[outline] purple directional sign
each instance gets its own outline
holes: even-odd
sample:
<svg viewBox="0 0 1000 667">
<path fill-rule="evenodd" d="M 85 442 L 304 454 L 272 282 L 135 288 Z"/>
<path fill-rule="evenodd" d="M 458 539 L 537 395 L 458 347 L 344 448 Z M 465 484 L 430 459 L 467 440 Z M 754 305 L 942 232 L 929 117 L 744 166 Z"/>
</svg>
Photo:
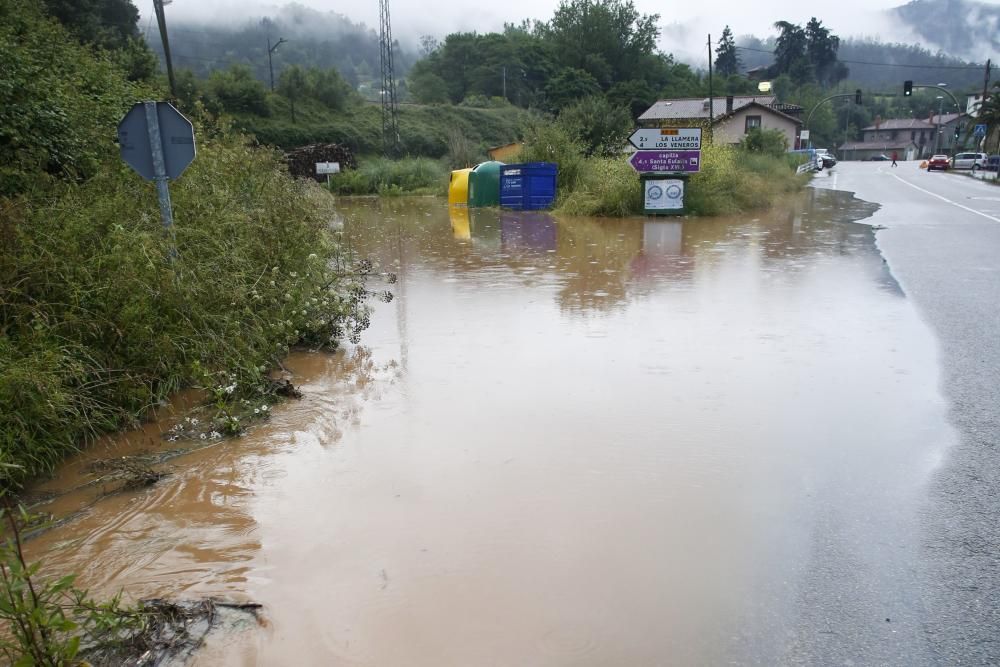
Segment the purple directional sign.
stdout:
<svg viewBox="0 0 1000 667">
<path fill-rule="evenodd" d="M 639 173 L 653 172 L 674 173 L 680 172 L 691 173 L 700 171 L 700 151 L 696 150 L 675 151 L 657 150 L 641 150 L 634 153 L 629 159 L 630 164 Z"/>
</svg>

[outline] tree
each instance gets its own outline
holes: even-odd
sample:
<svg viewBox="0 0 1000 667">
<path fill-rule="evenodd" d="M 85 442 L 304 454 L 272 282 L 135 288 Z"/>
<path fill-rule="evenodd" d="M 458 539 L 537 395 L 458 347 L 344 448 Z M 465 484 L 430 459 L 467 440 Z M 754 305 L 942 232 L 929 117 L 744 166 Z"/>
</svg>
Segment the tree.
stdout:
<svg viewBox="0 0 1000 667">
<path fill-rule="evenodd" d="M 414 100 L 421 104 L 444 104 L 449 101 L 447 84 L 443 78 L 426 68 L 415 67 L 412 74 L 407 77 L 410 92 Z"/>
<path fill-rule="evenodd" d="M 140 37 L 138 27 L 139 11 L 130 0 L 45 0 L 45 4 L 51 14 L 58 20 L 81 42 L 91 43 L 107 48 L 118 48 L 124 46 L 129 39 L 136 39 Z"/>
<path fill-rule="evenodd" d="M 321 103 L 334 110 L 341 110 L 345 108 L 353 89 L 346 83 L 335 68 L 322 69 L 318 68 L 309 68 L 306 73 L 308 95 Z"/>
<path fill-rule="evenodd" d="M 293 124 L 297 122 L 295 106 L 296 102 L 300 100 L 308 94 L 308 79 L 305 71 L 300 65 L 293 65 L 283 70 L 279 78 L 279 82 L 277 92 L 289 101 L 291 116 Z"/>
<path fill-rule="evenodd" d="M 267 91 L 263 83 L 256 79 L 247 65 L 233 65 L 227 69 L 213 71 L 205 84 L 209 99 L 207 104 L 213 111 L 248 112 L 263 116 L 271 115 L 267 97 Z"/>
<path fill-rule="evenodd" d="M 639 60 L 646 55 L 655 53 L 659 15 L 641 15 L 630 0 L 563 0 L 550 22 L 539 26 L 538 33 L 550 44 L 557 62 L 564 67 L 586 71 L 597 81 L 606 85 L 634 77 Z"/>
<path fill-rule="evenodd" d="M 568 106 L 560 113 L 558 121 L 585 144 L 585 150 L 588 155 L 598 154 L 607 155 L 615 154 L 626 143 L 633 126 L 631 114 L 625 107 L 612 104 L 604 95 L 595 95 L 578 101 Z"/>
<path fill-rule="evenodd" d="M 800 84 L 809 81 L 812 77 L 812 71 L 806 51 L 807 47 L 807 36 L 800 26 L 786 21 L 778 21 L 773 25 L 781 32 L 776 40 L 775 53 L 775 60 L 772 70 L 772 76 L 788 74 L 795 83 Z"/>
<path fill-rule="evenodd" d="M 822 85 L 833 85 L 847 76 L 846 68 L 837 59 L 837 53 L 840 42 L 839 38 L 831 33 L 816 17 L 812 17 L 808 23 L 804 32 L 806 41 L 806 53 L 817 80 Z"/>
<path fill-rule="evenodd" d="M 724 77 L 728 77 L 739 73 L 740 66 L 740 62 L 732 32 L 727 24 L 717 44 L 715 66 L 718 75 Z"/>
<path fill-rule="evenodd" d="M 545 88 L 546 95 L 550 109 L 558 110 L 582 98 L 598 94 L 601 92 L 600 86 L 594 77 L 586 71 L 579 69 L 565 68 L 549 81 Z"/>
</svg>

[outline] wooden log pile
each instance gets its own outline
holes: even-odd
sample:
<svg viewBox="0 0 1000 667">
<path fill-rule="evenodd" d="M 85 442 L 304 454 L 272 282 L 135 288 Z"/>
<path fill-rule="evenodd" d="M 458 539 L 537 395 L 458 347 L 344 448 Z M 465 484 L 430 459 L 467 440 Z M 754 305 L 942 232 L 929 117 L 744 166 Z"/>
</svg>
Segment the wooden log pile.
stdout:
<svg viewBox="0 0 1000 667">
<path fill-rule="evenodd" d="M 334 143 L 312 144 L 295 149 L 285 154 L 285 158 L 289 171 L 293 176 L 303 178 L 312 178 L 318 181 L 325 181 L 327 176 L 317 176 L 315 165 L 320 162 L 339 162 L 341 170 L 352 169 L 356 168 L 356 161 L 352 151 L 348 147 Z"/>
</svg>

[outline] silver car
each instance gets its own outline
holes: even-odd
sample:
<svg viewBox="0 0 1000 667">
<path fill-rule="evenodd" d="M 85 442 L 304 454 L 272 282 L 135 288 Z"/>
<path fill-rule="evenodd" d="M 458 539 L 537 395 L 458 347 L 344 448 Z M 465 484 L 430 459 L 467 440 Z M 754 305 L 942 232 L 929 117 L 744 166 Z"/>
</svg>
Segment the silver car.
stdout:
<svg viewBox="0 0 1000 667">
<path fill-rule="evenodd" d="M 955 155 L 952 161 L 953 168 L 958 169 L 976 169 L 984 167 L 987 161 L 987 155 L 984 153 L 959 153 Z"/>
</svg>

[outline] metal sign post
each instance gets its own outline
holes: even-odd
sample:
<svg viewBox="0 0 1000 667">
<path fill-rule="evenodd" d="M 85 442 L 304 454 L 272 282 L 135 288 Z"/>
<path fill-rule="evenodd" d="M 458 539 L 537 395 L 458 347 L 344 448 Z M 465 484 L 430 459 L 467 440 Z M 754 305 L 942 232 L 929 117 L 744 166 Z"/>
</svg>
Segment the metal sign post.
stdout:
<svg viewBox="0 0 1000 667">
<path fill-rule="evenodd" d="M 161 218 L 164 228 L 169 232 L 173 222 L 170 196 L 157 111 L 156 109 L 157 103 L 152 101 L 143 102 L 146 121 L 154 175 L 153 179 L 156 184 L 159 205 L 161 212 Z"/>
</svg>

